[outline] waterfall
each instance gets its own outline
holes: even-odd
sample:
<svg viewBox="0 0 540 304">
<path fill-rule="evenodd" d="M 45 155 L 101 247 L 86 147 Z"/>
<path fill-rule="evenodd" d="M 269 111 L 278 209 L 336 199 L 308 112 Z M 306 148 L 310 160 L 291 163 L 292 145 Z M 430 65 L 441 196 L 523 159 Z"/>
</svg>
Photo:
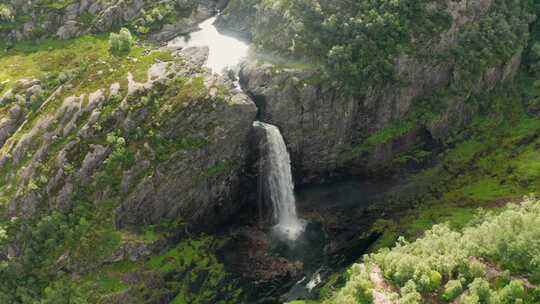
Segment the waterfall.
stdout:
<svg viewBox="0 0 540 304">
<path fill-rule="evenodd" d="M 303 233 L 305 223 L 297 217 L 295 197 L 294 194 L 294 184 L 292 178 L 290 157 L 282 136 L 278 128 L 272 125 L 256 121 L 253 125 L 255 128 L 263 130 L 266 137 L 265 143 L 261 149 L 264 154 L 265 166 L 265 170 L 261 172 L 263 180 L 263 184 L 271 202 L 273 210 L 274 230 L 285 237 L 290 240 L 294 240 Z"/>
</svg>

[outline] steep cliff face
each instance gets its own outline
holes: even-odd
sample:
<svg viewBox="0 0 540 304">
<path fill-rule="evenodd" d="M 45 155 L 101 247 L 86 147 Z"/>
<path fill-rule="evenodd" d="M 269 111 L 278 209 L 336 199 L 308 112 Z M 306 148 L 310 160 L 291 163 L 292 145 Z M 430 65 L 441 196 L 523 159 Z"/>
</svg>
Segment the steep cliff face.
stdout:
<svg viewBox="0 0 540 304">
<path fill-rule="evenodd" d="M 252 39 L 252 32 L 255 26 L 255 20 L 257 12 L 257 0 L 235 0 L 229 2 L 222 13 L 218 17 L 216 23 L 216 27 L 222 31 L 235 36 L 239 36 L 242 38 L 250 40 Z"/>
<path fill-rule="evenodd" d="M 216 9 L 221 9 L 227 1 L 200 0 L 174 1 L 123 0 L 105 1 L 79 0 L 53 2 L 41 0 L 31 1 L 11 0 L 1 6 L 4 13 L 0 19 L 0 37 L 11 40 L 19 40 L 53 36 L 63 39 L 73 38 L 85 33 L 94 32 L 105 32 L 123 26 L 128 25 L 134 30 L 154 40 L 165 40 L 173 38 L 175 35 L 188 33 L 197 29 L 197 24 L 213 15 Z"/>
<path fill-rule="evenodd" d="M 519 68 L 523 45 L 514 45 L 509 58 L 490 59 L 477 52 L 468 61 L 457 55 L 467 44 L 471 29 L 487 22 L 497 15 L 493 1 L 450 1 L 445 7 L 452 19 L 451 25 L 444 31 L 435 36 L 432 43 L 424 49 L 413 52 L 404 52 L 395 59 L 394 67 L 398 80 L 381 85 L 369 85 L 365 93 L 353 96 L 334 80 L 325 76 L 324 69 L 316 67 L 309 68 L 275 62 L 264 57 L 252 57 L 243 64 L 240 74 L 241 83 L 258 105 L 260 118 L 280 127 L 291 152 L 296 173 L 302 183 L 345 173 L 364 173 L 383 168 L 400 155 L 418 147 L 444 140 L 452 130 L 465 126 L 471 119 L 476 111 L 474 103 L 468 101 L 470 96 L 491 90 L 500 83 L 512 79 Z M 477 65 L 477 59 L 483 63 L 478 72 L 469 73 L 466 65 Z"/>
<path fill-rule="evenodd" d="M 112 203 L 117 206 L 114 213 L 117 227 L 156 223 L 165 219 L 179 219 L 194 226 L 206 228 L 210 226 L 205 217 L 210 216 L 214 226 L 241 207 L 239 196 L 240 180 L 247 152 L 248 137 L 256 112 L 255 106 L 244 94 L 231 90 L 228 84 L 218 78 L 200 73 L 197 67 L 179 60 L 159 62 L 151 66 L 143 82 L 137 80 L 130 73 L 126 81 L 119 79 L 108 87 L 78 93 L 68 86 L 61 87 L 42 103 L 37 111 L 25 119 L 16 100 L 9 108 L 10 116 L 1 120 L 7 139 L 0 152 L 2 206 L 7 206 L 8 216 L 30 217 L 45 208 L 68 210 L 75 208 L 79 199 Z"/>
</svg>

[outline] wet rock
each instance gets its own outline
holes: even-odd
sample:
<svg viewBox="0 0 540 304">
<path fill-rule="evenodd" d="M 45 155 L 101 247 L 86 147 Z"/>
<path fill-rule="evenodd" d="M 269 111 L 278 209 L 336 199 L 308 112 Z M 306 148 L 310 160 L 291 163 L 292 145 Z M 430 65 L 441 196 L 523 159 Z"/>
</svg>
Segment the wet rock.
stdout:
<svg viewBox="0 0 540 304">
<path fill-rule="evenodd" d="M 300 279 L 303 274 L 303 267 L 302 263 L 295 261 L 290 261 L 282 257 L 270 254 L 271 246 L 271 241 L 266 233 L 255 228 L 244 228 L 235 232 L 227 244 L 225 244 L 221 250 L 224 255 L 225 263 L 235 273 L 236 273 L 259 288 L 266 288 L 288 282 Z"/>
<path fill-rule="evenodd" d="M 190 64 L 192 69 L 198 69 L 204 66 L 206 63 L 208 59 L 209 53 L 209 48 L 207 47 L 191 47 L 183 49 L 182 49 L 179 54 L 185 58 L 189 63 Z"/>
<path fill-rule="evenodd" d="M 231 6 L 228 6 L 218 17 L 215 24 L 219 31 L 234 36 L 247 40 L 251 40 L 253 31 L 255 26 L 255 20 L 257 12 L 256 3 L 248 4 L 244 5 L 238 4 L 237 0 L 231 0 Z"/>
</svg>

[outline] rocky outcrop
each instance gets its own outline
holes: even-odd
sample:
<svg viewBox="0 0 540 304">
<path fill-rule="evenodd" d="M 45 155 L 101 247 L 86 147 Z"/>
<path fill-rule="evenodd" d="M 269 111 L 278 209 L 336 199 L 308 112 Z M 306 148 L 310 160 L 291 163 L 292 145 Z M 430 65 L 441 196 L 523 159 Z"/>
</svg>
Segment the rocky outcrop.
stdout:
<svg viewBox="0 0 540 304">
<path fill-rule="evenodd" d="M 18 15 L 31 16 L 23 21 L 20 26 L 6 27 L 10 30 L 0 31 L 0 37 L 13 40 L 33 39 L 53 34 L 60 39 L 69 39 L 90 32 L 106 32 L 129 23 L 138 18 L 156 18 L 152 16 L 144 17 L 145 11 L 152 11 L 156 5 L 165 4 L 170 1 L 159 2 L 144 0 L 124 0 L 104 1 L 82 0 L 72 1 L 66 5 L 51 6 L 46 4 L 42 5 L 16 0 L 11 0 L 10 7 L 14 13 L 16 19 Z M 157 29 L 153 29 L 149 35 L 150 39 L 161 41 L 168 40 L 179 34 L 185 34 L 197 30 L 197 24 L 215 14 L 216 9 L 224 8 L 226 1 L 200 0 L 188 0 L 196 9 L 186 8 L 186 12 L 177 12 L 181 17 L 175 19 L 174 23 L 164 23 Z"/>
<path fill-rule="evenodd" d="M 6 141 L 24 122 L 31 107 L 37 107 L 44 101 L 44 91 L 39 80 L 22 79 L 16 84 L 14 89 L 11 89 L 5 92 L 0 98 L 0 149 Z"/>
<path fill-rule="evenodd" d="M 233 89 L 231 84 L 224 81 L 219 76 L 206 74 L 200 69 L 201 59 L 193 63 L 185 62 L 158 62 L 149 69 L 146 82 L 137 82 L 129 73 L 127 88 L 120 89 L 118 82 L 89 94 L 64 97 L 66 93 L 61 94 L 40 111 L 33 120 L 17 130 L 8 132 L 10 136 L 0 152 L 0 170 L 8 216 L 29 217 L 37 210 L 44 207 L 68 210 L 76 205 L 76 196 L 84 193 L 84 197 L 95 202 L 116 201 L 115 219 L 117 227 L 133 226 L 157 223 L 165 219 L 179 220 L 195 228 L 210 228 L 234 214 L 241 206 L 241 179 L 248 151 L 248 143 L 251 126 L 256 114 L 256 107 L 247 96 Z M 20 116 L 13 105 L 11 112 Z M 39 91 L 30 87 L 27 92 Z M 145 106 L 155 102 L 155 107 Z"/>
<path fill-rule="evenodd" d="M 254 29 L 257 10 L 256 6 L 257 2 L 256 0 L 231 0 L 225 10 L 218 17 L 215 24 L 218 29 L 222 32 L 248 40 L 251 40 L 252 36 L 252 30 Z"/>
</svg>

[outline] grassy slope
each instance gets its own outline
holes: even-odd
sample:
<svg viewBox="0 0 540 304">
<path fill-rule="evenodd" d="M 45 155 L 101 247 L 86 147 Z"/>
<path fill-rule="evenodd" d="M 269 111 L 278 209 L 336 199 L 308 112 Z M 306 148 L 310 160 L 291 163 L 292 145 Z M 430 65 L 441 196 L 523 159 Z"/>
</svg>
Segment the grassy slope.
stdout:
<svg viewBox="0 0 540 304">
<path fill-rule="evenodd" d="M 115 55 L 109 52 L 108 35 L 88 35 L 75 39 L 63 41 L 50 39 L 37 43 L 28 41 L 19 43 L 7 51 L 1 53 L 0 64 L 3 68 L 0 72 L 0 82 L 5 84 L 4 91 L 12 87 L 17 80 L 25 78 L 53 78 L 61 73 L 74 73 L 80 81 L 73 83 L 74 89 L 80 88 L 83 93 L 95 90 L 115 81 L 122 81 L 127 84 L 125 77 L 128 71 L 133 73 L 135 79 L 140 81 L 145 80 L 148 67 L 157 59 L 170 60 L 171 56 L 163 52 L 156 52 L 146 55 L 148 49 L 142 46 L 133 48 L 128 54 Z"/>
</svg>

